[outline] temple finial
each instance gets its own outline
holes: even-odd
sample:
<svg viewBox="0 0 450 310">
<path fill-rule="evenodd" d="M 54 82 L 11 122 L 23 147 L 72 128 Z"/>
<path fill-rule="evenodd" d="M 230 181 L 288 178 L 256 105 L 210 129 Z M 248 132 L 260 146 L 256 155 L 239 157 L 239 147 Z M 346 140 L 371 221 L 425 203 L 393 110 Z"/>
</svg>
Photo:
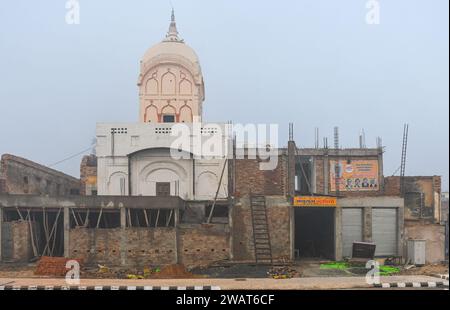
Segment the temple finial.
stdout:
<svg viewBox="0 0 450 310">
<path fill-rule="evenodd" d="M 168 32 L 164 41 L 181 42 L 183 42 L 183 40 L 178 37 L 178 32 L 176 24 L 175 17 L 174 8 L 172 8 L 171 17 L 171 21 Z"/>
</svg>

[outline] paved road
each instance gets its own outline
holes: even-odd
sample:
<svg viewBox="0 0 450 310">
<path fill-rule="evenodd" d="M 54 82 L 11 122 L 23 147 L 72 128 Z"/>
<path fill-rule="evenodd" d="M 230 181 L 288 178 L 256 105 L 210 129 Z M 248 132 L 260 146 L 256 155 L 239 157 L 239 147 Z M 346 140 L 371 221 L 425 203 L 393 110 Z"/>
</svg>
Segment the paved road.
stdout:
<svg viewBox="0 0 450 310">
<path fill-rule="evenodd" d="M 282 290 L 289 289 L 299 290 L 322 289 L 342 289 L 365 288 L 372 288 L 372 286 L 367 284 L 364 277 L 314 277 L 310 278 L 298 278 L 278 280 L 268 278 L 250 279 L 169 279 L 145 279 L 139 280 L 117 279 L 82 279 L 79 285 L 86 286 L 180 286 L 184 287 L 189 286 L 218 286 L 223 290 L 238 289 L 247 290 L 252 289 L 257 290 L 278 289 Z M 0 286 L 4 285 L 25 286 L 63 286 L 67 285 L 64 279 L 43 278 L 0 278 Z M 443 281 L 437 278 L 426 276 L 390 276 L 388 277 L 382 277 L 382 282 L 388 283 L 399 282 L 432 282 Z"/>
</svg>

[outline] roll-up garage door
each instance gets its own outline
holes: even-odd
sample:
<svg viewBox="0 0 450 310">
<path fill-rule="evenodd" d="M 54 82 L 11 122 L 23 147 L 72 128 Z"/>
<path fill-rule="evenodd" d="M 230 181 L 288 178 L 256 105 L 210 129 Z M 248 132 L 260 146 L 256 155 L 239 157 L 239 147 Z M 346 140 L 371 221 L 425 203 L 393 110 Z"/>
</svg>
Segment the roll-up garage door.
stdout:
<svg viewBox="0 0 450 310">
<path fill-rule="evenodd" d="M 373 208 L 372 215 L 372 240 L 376 243 L 376 247 L 375 256 L 397 256 L 397 208 Z"/>
<path fill-rule="evenodd" d="M 354 241 L 363 241 L 363 217 L 362 208 L 342 208 L 342 231 L 343 253 L 343 257 L 351 257 L 352 253 L 352 245 Z"/>
</svg>

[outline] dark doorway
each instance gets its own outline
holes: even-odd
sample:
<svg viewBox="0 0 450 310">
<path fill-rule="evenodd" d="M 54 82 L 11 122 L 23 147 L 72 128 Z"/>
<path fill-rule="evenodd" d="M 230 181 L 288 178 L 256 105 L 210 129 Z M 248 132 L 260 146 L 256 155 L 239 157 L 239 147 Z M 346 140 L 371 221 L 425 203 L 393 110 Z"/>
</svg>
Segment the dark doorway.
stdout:
<svg viewBox="0 0 450 310">
<path fill-rule="evenodd" d="M 156 196 L 165 197 L 171 196 L 170 195 L 170 182 L 157 182 L 156 185 Z"/>
<path fill-rule="evenodd" d="M 335 260 L 335 208 L 317 207 L 303 207 L 295 209 L 295 246 L 296 254 L 300 257 L 330 259 Z"/>
</svg>

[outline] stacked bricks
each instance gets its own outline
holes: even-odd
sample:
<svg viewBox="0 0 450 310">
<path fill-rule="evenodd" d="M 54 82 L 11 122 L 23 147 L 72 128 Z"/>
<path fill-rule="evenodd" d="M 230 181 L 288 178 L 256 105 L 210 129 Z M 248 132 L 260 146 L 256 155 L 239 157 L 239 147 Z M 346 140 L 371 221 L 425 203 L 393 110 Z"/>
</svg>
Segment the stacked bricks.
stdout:
<svg viewBox="0 0 450 310">
<path fill-rule="evenodd" d="M 53 257 L 43 256 L 38 263 L 35 273 L 36 275 L 55 276 L 65 276 L 72 267 L 66 268 L 67 261 L 74 260 L 72 259 L 61 257 Z M 82 264 L 82 260 L 78 259 L 74 259 L 80 264 Z"/>
</svg>

